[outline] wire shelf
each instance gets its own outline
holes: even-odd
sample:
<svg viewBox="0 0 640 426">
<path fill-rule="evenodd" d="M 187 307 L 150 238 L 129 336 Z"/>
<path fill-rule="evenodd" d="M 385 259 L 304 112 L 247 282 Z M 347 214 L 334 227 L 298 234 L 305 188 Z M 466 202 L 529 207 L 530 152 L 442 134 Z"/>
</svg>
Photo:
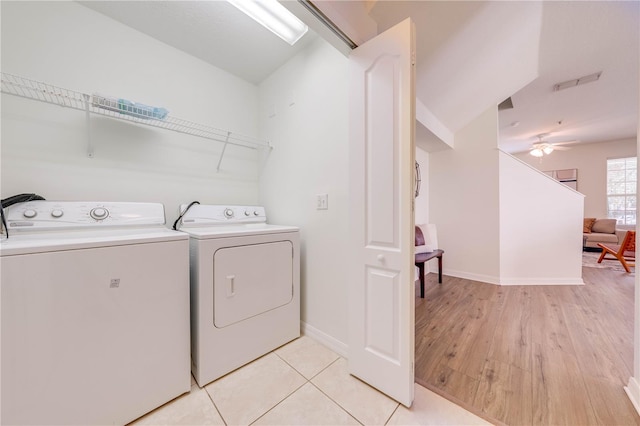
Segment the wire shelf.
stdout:
<svg viewBox="0 0 640 426">
<path fill-rule="evenodd" d="M 166 111 L 161 108 L 155 108 L 97 94 L 90 95 L 41 82 L 2 72 L 1 77 L 1 91 L 4 93 L 42 102 L 83 111 L 103 116 L 147 126 L 155 127 L 225 143 L 232 145 L 253 149 L 264 148 L 272 149 L 269 142 L 186 120 L 169 116 Z"/>
</svg>

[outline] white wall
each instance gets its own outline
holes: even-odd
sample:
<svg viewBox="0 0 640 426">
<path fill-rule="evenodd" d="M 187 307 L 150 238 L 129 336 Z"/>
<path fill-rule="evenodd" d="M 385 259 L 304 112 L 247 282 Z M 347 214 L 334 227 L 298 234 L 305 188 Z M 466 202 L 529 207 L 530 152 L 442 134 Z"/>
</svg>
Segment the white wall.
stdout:
<svg viewBox="0 0 640 426">
<path fill-rule="evenodd" d="M 430 153 L 429 158 L 429 220 L 437 227 L 439 247 L 445 251 L 443 266 L 445 274 L 494 283 L 499 274 L 499 225 L 498 158 L 496 154 L 497 138 L 497 109 L 494 105 L 461 130 L 455 134 L 455 149 Z"/>
<path fill-rule="evenodd" d="M 10 96 L 2 95 L 2 198 L 22 192 L 35 192 L 48 199 L 71 200 L 149 201 L 165 203 L 169 223 L 176 217 L 178 204 L 197 199 L 204 203 L 254 204 L 258 201 L 258 156 L 256 151 L 233 147 L 228 148 L 219 174 L 215 171 L 222 143 L 99 117 L 92 118 L 95 158 L 87 158 L 84 113 Z M 96 92 L 167 108 L 173 116 L 252 136 L 258 136 L 258 88 L 253 85 L 101 15 L 75 2 L 2 2 L 2 71 L 90 94 Z"/>
<path fill-rule="evenodd" d="M 430 220 L 437 226 L 439 246 L 445 251 L 444 274 L 501 285 L 554 284 L 581 284 L 581 232 L 583 201 L 582 196 L 534 169 L 497 149 L 498 134 L 497 107 L 493 106 L 455 135 L 455 150 L 430 153 Z"/>
<path fill-rule="evenodd" d="M 582 284 L 582 229 L 583 195 L 573 190 L 506 153 L 499 152 L 500 178 L 499 184 L 500 196 L 500 285 L 551 284 Z"/>
<path fill-rule="evenodd" d="M 568 169 L 578 169 L 578 191 L 585 195 L 584 210 L 584 217 L 593 217 L 602 218 L 607 217 L 606 179 L 606 160 L 610 158 L 631 157 L 636 155 L 636 139 L 621 140 L 579 145 L 569 145 L 570 150 L 562 151 L 556 150 L 550 155 L 538 159 L 526 153 L 515 154 L 516 157 L 541 171 Z"/>
<path fill-rule="evenodd" d="M 266 160 L 260 177 L 260 203 L 266 206 L 271 222 L 299 226 L 301 230 L 301 274 L 302 318 L 305 333 L 312 335 L 341 353 L 346 353 L 347 331 L 347 262 L 349 257 L 345 244 L 348 231 L 348 94 L 347 59 L 326 42 L 319 40 L 278 70 L 260 85 L 260 120 L 261 134 L 274 141 L 275 147 Z M 316 210 L 316 194 L 328 194 L 328 210 Z"/>
</svg>

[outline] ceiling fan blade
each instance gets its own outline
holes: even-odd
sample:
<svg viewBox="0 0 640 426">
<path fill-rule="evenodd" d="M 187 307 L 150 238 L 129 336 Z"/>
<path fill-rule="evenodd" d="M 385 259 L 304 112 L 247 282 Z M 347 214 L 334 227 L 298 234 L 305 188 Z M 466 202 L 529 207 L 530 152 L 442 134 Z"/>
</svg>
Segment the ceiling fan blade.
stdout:
<svg viewBox="0 0 640 426">
<path fill-rule="evenodd" d="M 556 142 L 552 143 L 553 146 L 557 146 L 570 145 L 575 144 L 581 142 L 578 140 L 567 140 L 569 141 L 564 141 Z"/>
<path fill-rule="evenodd" d="M 570 148 L 572 147 L 558 146 L 554 144 L 552 146 L 554 150 L 565 151 L 572 149 Z"/>
</svg>

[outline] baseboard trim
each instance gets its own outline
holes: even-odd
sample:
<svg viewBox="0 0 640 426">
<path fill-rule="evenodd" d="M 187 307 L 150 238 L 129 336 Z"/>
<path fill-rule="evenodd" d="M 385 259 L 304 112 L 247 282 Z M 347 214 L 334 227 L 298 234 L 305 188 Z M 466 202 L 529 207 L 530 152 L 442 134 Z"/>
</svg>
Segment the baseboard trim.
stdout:
<svg viewBox="0 0 640 426">
<path fill-rule="evenodd" d="M 301 330 L 302 334 L 314 339 L 328 348 L 332 350 L 344 358 L 348 358 L 348 346 L 342 342 L 327 334 L 310 325 L 303 321 L 300 322 Z"/>
<path fill-rule="evenodd" d="M 581 277 L 579 278 L 520 278 L 516 279 L 506 278 L 500 280 L 500 285 L 505 286 L 513 286 L 520 285 L 518 286 L 535 285 L 585 285 L 583 280 Z"/>
<path fill-rule="evenodd" d="M 445 269 L 443 271 L 443 275 L 455 277 L 464 279 L 497 285 L 500 285 L 500 278 L 496 276 L 492 276 L 472 273 L 467 272 Z"/>
<path fill-rule="evenodd" d="M 634 377 L 631 377 L 629 380 L 628 385 L 624 387 L 625 392 L 631 401 L 634 407 L 640 416 L 640 386 Z"/>
<path fill-rule="evenodd" d="M 449 276 L 481 282 L 495 285 L 506 286 L 548 285 L 584 285 L 583 277 L 569 278 L 556 278 L 542 277 L 538 278 L 534 277 L 520 278 L 503 278 L 499 276 L 494 276 L 470 273 L 462 271 L 446 270 L 442 273 Z"/>
</svg>

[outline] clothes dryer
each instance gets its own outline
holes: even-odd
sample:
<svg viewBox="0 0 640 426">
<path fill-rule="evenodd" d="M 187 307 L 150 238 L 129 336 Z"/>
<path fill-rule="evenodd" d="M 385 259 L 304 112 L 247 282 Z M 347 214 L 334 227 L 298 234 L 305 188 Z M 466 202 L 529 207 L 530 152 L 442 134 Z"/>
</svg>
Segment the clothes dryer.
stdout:
<svg viewBox="0 0 640 426">
<path fill-rule="evenodd" d="M 0 241 L 1 291 L 1 424 L 65 424 L 90 425 L 125 424 L 190 390 L 188 240 L 186 234 L 166 229 L 163 204 L 143 203 L 30 201 L 6 207 L 9 237 Z"/>
<path fill-rule="evenodd" d="M 200 387 L 300 336 L 300 287 L 299 228 L 267 224 L 265 208 L 249 206 L 193 205 L 182 218 L 181 230 L 190 235 L 191 329 L 192 373 Z"/>
</svg>

